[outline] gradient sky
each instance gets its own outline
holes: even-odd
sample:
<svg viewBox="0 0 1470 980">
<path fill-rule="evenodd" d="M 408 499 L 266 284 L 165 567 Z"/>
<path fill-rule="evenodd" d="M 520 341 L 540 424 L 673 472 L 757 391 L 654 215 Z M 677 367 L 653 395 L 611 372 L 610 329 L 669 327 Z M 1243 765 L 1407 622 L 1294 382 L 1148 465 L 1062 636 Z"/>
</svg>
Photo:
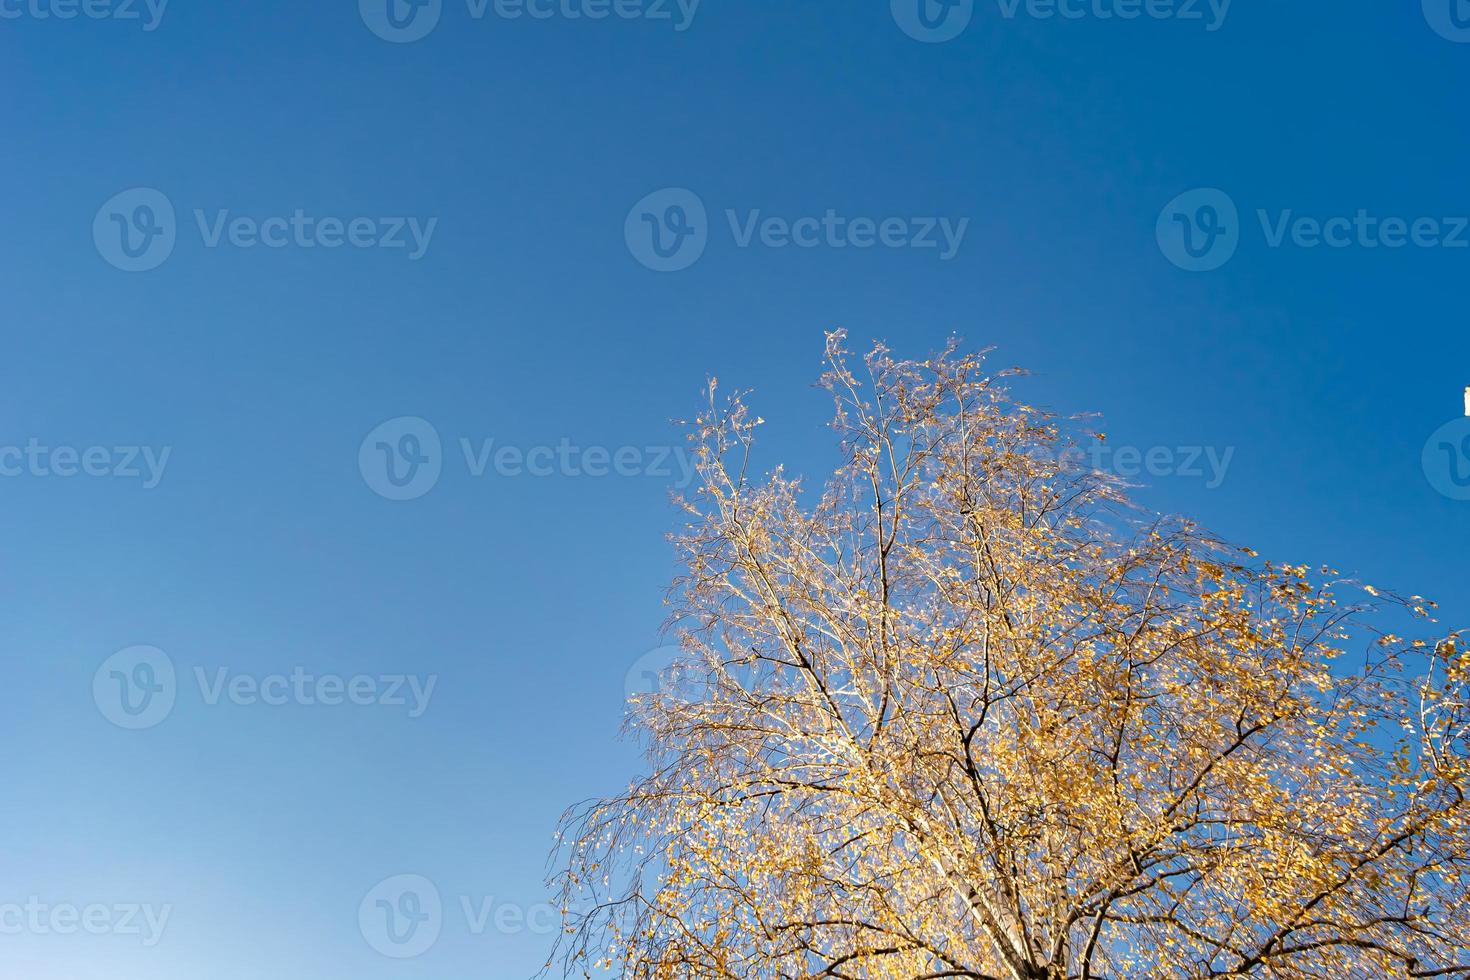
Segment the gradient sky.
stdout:
<svg viewBox="0 0 1470 980">
<path fill-rule="evenodd" d="M 436 27 L 414 44 L 385 41 L 372 2 L 170 2 L 159 20 L 40 17 L 68 0 L 0 0 L 0 135 L 8 196 L 0 257 L 6 300 L 0 398 L 0 516 L 5 540 L 0 635 L 8 683 L 0 888 L 0 976 L 53 980 L 526 977 L 545 959 L 542 871 L 557 816 L 567 804 L 621 787 L 637 760 L 616 738 L 627 672 L 660 638 L 675 516 L 658 463 L 710 375 L 749 389 L 767 425 L 763 462 L 815 474 L 830 457 L 827 404 L 814 389 L 824 328 L 923 357 L 953 333 L 1033 372 L 1019 391 L 1058 412 L 1102 412 L 1111 447 L 1169 450 L 1139 496 L 1280 560 L 1333 564 L 1379 585 L 1439 597 L 1447 618 L 1470 623 L 1470 504 L 1437 492 L 1420 463 L 1430 433 L 1459 416 L 1470 363 L 1464 304 L 1470 248 L 1270 245 L 1280 217 L 1434 219 L 1447 236 L 1470 208 L 1465 176 L 1470 39 L 1442 2 L 1232 3 L 1225 18 L 1103 18 L 1128 0 L 1089 0 L 1078 19 L 982 0 L 958 36 L 930 44 L 904 4 L 704 0 L 687 24 L 671 1 L 671 19 L 512 18 L 443 0 Z M 437 676 L 427 711 L 384 705 L 210 703 L 195 677 L 288 675 L 297 667 L 316 676 Z M 195 219 L 292 217 L 438 220 L 420 258 L 394 248 L 210 245 Z M 728 219 L 825 217 L 968 221 L 959 249 L 740 246 Z M 437 943 L 410 959 L 381 956 L 359 924 L 359 907 L 381 881 L 405 873 L 432 880 L 445 905 Z M 142 731 L 113 725 L 92 683 L 112 655 L 140 644 L 161 649 L 178 671 L 173 711 Z M 414 500 L 390 500 L 358 451 L 381 422 L 421 417 L 441 439 L 438 483 Z M 124 272 L 108 239 L 115 195 L 137 187 L 160 193 L 176 211 L 174 251 L 152 271 Z M 687 189 L 706 210 L 704 254 L 681 271 L 653 272 L 624 227 L 667 217 L 666 187 Z M 470 471 L 459 440 L 475 446 L 633 448 L 620 475 Z M 41 934 L 4 911 L 34 899 L 47 906 L 171 906 L 160 942 L 126 932 Z M 1239 209 L 1213 271 L 1182 270 L 1169 202 L 1206 187 Z M 130 446 L 170 451 L 161 478 L 59 474 L 95 447 L 93 470 L 121 466 Z M 1193 447 L 1233 453 L 1220 481 L 1184 473 Z M 1203 235 L 1213 194 L 1175 208 Z M 531 915 L 526 928 L 493 924 L 502 904 Z M 460 900 L 493 913 L 478 935 Z"/>
</svg>

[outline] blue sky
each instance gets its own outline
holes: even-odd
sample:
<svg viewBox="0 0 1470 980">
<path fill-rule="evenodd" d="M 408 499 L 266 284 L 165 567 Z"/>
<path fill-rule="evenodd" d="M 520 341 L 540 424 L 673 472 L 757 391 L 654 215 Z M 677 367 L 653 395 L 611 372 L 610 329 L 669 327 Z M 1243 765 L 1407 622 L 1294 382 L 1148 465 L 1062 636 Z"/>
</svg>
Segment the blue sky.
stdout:
<svg viewBox="0 0 1470 980">
<path fill-rule="evenodd" d="M 6 541 L 0 621 L 10 684 L 0 897 L 0 974 L 50 979 L 526 977 L 545 958 L 542 870 L 557 815 L 568 804 L 621 786 L 637 757 L 615 741 L 627 673 L 660 639 L 680 438 L 670 420 L 692 414 L 707 374 L 749 389 L 768 424 L 763 461 L 812 472 L 828 458 L 827 405 L 814 389 L 824 328 L 922 357 L 954 333 L 1031 372 L 1020 393 L 1059 412 L 1102 412 L 1111 446 L 1155 454 L 1139 496 L 1280 560 L 1331 563 L 1377 584 L 1439 597 L 1449 620 L 1470 621 L 1463 557 L 1470 515 L 1449 470 L 1463 429 L 1438 437 L 1470 380 L 1464 297 L 1470 261 L 1463 92 L 1470 75 L 1470 10 L 1419 4 L 1019 3 L 988 0 L 919 18 L 916 3 L 632 2 L 595 21 L 584 4 L 476 7 L 454 0 L 417 12 L 420 40 L 398 44 L 383 5 L 279 2 L 89 5 L 94 15 L 59 20 L 68 0 L 0 0 L 0 57 L 12 94 L 3 104 L 5 355 L 0 361 L 0 518 Z M 401 917 L 401 874 L 431 881 L 442 902 L 433 943 L 396 947 L 374 924 L 380 897 Z M 165 658 L 172 706 L 139 729 L 114 696 Z M 417 716 L 407 679 L 435 684 Z M 651 229 L 674 254 L 661 272 Z M 97 927 L 67 931 L 69 908 Z"/>
</svg>

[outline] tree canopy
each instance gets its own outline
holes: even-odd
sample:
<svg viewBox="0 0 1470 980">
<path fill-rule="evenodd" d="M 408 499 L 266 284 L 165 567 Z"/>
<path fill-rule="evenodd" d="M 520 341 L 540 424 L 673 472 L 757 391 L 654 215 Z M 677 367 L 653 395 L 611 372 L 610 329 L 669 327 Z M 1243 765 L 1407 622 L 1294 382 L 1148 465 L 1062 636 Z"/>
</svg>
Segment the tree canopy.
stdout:
<svg viewBox="0 0 1470 980">
<path fill-rule="evenodd" d="M 701 479 L 676 540 L 683 571 L 671 590 L 672 623 L 686 654 L 672 682 L 630 704 L 629 729 L 647 745 L 648 770 L 621 795 L 574 807 L 561 830 L 552 881 L 566 910 L 565 930 L 548 970 L 642 978 L 993 978 L 997 980 L 1253 977 L 1299 980 L 1470 977 L 1467 654 L 1457 634 L 1432 626 L 1432 603 L 1362 587 L 1330 569 L 1277 564 L 1223 543 L 1185 519 L 1149 516 L 1131 505 L 1120 482 L 1079 463 L 1070 424 L 1012 399 L 1005 377 L 955 346 L 925 361 L 898 360 L 880 345 L 855 365 L 839 331 L 828 337 L 825 388 L 834 396 L 841 465 L 813 492 L 781 468 L 758 478 L 752 454 L 759 420 L 739 395 L 722 400 L 711 382 L 707 409 L 691 424 Z M 1430 638 L 1400 639 L 1380 624 L 1404 613 Z"/>
</svg>

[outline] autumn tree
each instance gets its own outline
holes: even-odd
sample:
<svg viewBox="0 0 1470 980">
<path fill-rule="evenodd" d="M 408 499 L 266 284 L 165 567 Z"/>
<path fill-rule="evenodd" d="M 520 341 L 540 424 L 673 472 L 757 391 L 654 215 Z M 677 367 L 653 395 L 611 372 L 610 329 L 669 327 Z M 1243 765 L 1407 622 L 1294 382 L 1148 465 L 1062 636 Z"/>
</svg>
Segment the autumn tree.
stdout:
<svg viewBox="0 0 1470 980">
<path fill-rule="evenodd" d="M 1003 378 L 954 348 L 926 361 L 899 361 L 879 346 L 854 369 L 839 332 L 829 337 L 824 385 L 834 396 L 842 465 L 814 492 L 781 470 L 757 479 L 752 449 L 759 422 L 740 398 L 717 400 L 692 424 L 702 484 L 688 499 L 672 622 L 687 655 L 667 684 L 630 705 L 629 727 L 647 744 L 649 770 L 622 795 L 572 809 L 563 827 L 552 880 L 566 909 L 565 930 L 548 970 L 642 978 L 993 978 L 997 980 L 1247 977 L 1311 980 L 1470 978 L 1467 654 L 1455 635 L 1400 640 L 1377 625 L 1401 609 L 1429 624 L 1431 603 L 1364 590 L 1330 570 L 1274 564 L 1224 545 L 1185 520 L 1147 517 L 1070 442 L 1073 425 L 1011 399 Z"/>
</svg>

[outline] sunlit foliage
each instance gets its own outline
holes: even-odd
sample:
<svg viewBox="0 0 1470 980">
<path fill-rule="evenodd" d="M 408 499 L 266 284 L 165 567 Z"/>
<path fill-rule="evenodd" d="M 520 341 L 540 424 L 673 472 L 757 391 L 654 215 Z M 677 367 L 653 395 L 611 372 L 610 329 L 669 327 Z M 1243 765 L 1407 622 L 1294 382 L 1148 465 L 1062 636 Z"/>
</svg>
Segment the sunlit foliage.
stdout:
<svg viewBox="0 0 1470 980">
<path fill-rule="evenodd" d="M 999 980 L 1250 977 L 1308 980 L 1470 976 L 1467 654 L 1455 636 L 1412 641 L 1374 631 L 1382 616 L 1403 610 L 1427 624 L 1431 605 L 1343 582 L 1332 570 L 1272 564 L 1219 543 L 1185 520 L 1144 518 L 1109 478 L 1077 464 L 1064 423 L 1010 399 L 1003 378 L 954 348 L 925 362 L 898 361 L 880 346 L 854 370 L 839 333 L 829 336 L 824 386 L 833 394 L 843 463 L 822 487 L 806 491 L 782 470 L 758 479 L 751 453 L 758 420 L 739 397 L 710 404 L 692 426 L 702 479 L 678 542 L 683 570 L 670 600 L 687 660 L 659 691 L 630 705 L 630 728 L 647 743 L 650 770 L 621 796 L 573 809 L 562 831 L 554 879 L 568 913 L 551 970 L 640 978 L 995 978 Z"/>
</svg>

